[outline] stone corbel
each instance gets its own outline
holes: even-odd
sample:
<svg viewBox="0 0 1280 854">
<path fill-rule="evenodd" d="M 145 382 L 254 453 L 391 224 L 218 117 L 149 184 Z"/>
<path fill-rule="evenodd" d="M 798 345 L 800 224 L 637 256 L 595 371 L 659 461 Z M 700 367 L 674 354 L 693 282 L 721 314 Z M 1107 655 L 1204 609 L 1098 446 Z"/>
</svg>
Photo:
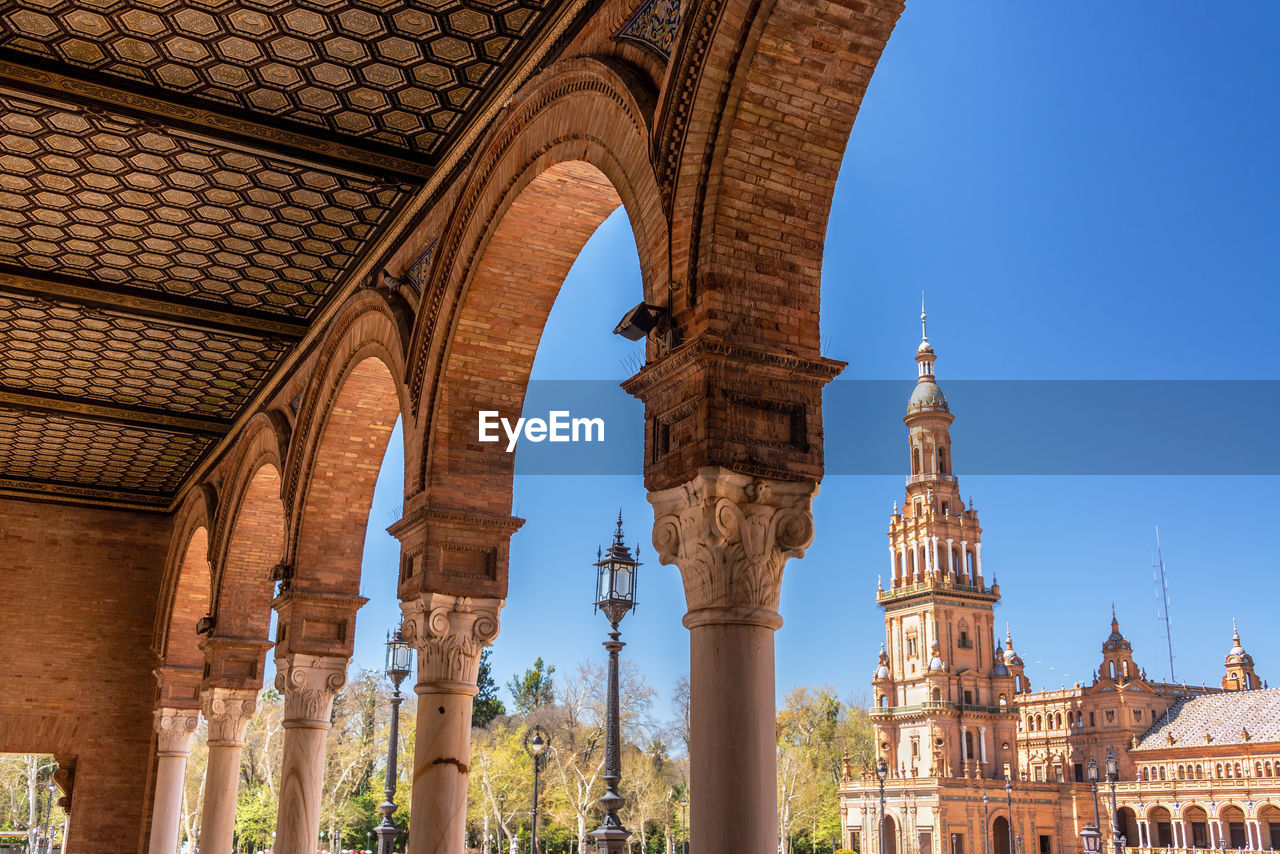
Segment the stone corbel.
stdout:
<svg viewBox="0 0 1280 854">
<path fill-rule="evenodd" d="M 401 604 L 404 616 L 403 637 L 418 650 L 418 678 L 419 694 L 425 686 L 433 693 L 454 693 L 475 694 L 481 653 L 498 635 L 500 627 L 499 616 L 505 601 L 495 598 L 474 598 L 435 593 L 428 593 Z"/>
<path fill-rule="evenodd" d="M 291 590 L 276 596 L 271 605 L 278 615 L 275 653 L 277 660 L 285 656 L 297 653 L 318 657 L 345 659 L 350 657 L 354 640 L 355 614 L 368 600 L 364 597 L 333 593 L 313 593 Z"/>
<path fill-rule="evenodd" d="M 196 709 L 160 708 L 154 711 L 154 727 L 157 734 L 157 747 L 158 755 L 184 756 L 188 754 L 189 741 L 198 726 L 199 713 Z"/>
<path fill-rule="evenodd" d="M 284 698 L 283 718 L 286 726 L 306 726 L 320 728 L 329 728 L 334 697 L 346 684 L 349 659 L 294 653 L 276 657 L 277 669 L 275 685 Z"/>
<path fill-rule="evenodd" d="M 399 576 L 399 596 L 405 601 L 435 593 L 445 593 L 461 596 L 504 599 L 507 589 L 510 538 L 523 524 L 524 520 L 516 517 L 485 514 L 434 506 L 418 506 L 406 509 L 404 516 L 387 530 L 401 542 L 401 564 Z"/>
<path fill-rule="evenodd" d="M 53 775 L 53 780 L 62 793 L 57 802 L 59 807 L 67 814 L 71 814 L 76 765 L 76 756 L 55 755 L 54 759 L 58 766 Z"/>
<path fill-rule="evenodd" d="M 198 710 L 200 706 L 200 688 L 203 675 L 201 669 L 164 665 L 152 671 L 157 683 L 157 708 Z"/>
<path fill-rule="evenodd" d="M 743 623 L 776 629 L 782 625 L 778 610 L 782 575 L 787 560 L 801 557 L 815 535 L 810 501 L 817 492 L 816 483 L 762 479 L 716 467 L 702 468 L 694 479 L 678 487 L 648 494 L 655 513 L 653 543 L 661 563 L 679 567 L 684 581 L 688 610 L 683 623 L 689 628 L 708 623 Z"/>
<path fill-rule="evenodd" d="M 249 690 L 255 696 L 262 685 L 264 657 L 273 644 L 265 640 L 213 636 L 200 641 L 199 647 L 205 655 L 205 665 L 201 690 L 202 704 L 204 694 L 211 686 Z"/>
</svg>

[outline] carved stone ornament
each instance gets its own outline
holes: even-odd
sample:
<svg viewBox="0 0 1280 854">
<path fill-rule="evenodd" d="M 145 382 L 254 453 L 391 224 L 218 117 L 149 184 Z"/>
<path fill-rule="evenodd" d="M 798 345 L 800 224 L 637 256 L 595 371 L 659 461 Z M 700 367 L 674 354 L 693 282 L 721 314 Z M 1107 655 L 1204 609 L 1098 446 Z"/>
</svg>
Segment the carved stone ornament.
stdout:
<svg viewBox="0 0 1280 854">
<path fill-rule="evenodd" d="M 423 693 L 423 686 L 430 686 L 431 692 L 475 694 L 481 653 L 498 635 L 500 627 L 499 614 L 506 601 L 493 598 L 474 598 L 432 593 L 401 603 L 404 616 L 403 637 L 418 650 L 418 692 Z"/>
<path fill-rule="evenodd" d="M 158 737 L 157 748 L 159 755 L 184 755 L 188 753 L 190 736 L 196 731 L 200 715 L 197 710 L 169 708 L 161 708 L 154 711 L 154 727 Z"/>
<path fill-rule="evenodd" d="M 810 503 L 818 488 L 815 483 L 766 480 L 715 467 L 702 468 L 694 479 L 678 487 L 649 493 L 655 514 L 653 544 L 662 564 L 678 566 L 684 581 L 688 611 L 683 623 L 689 628 L 710 623 L 737 623 L 779 628 L 782 622 L 777 613 L 783 569 L 788 558 L 801 557 L 815 535 Z"/>
<path fill-rule="evenodd" d="M 258 691 L 254 689 L 207 687 L 202 692 L 202 712 L 208 723 L 208 743 L 213 746 L 243 745 L 249 722 L 256 710 Z"/>
<path fill-rule="evenodd" d="M 349 659 L 293 653 L 276 659 L 277 671 L 275 685 L 284 697 L 283 726 L 306 726 L 327 729 L 330 725 L 333 701 L 336 695 L 346 684 Z"/>
</svg>

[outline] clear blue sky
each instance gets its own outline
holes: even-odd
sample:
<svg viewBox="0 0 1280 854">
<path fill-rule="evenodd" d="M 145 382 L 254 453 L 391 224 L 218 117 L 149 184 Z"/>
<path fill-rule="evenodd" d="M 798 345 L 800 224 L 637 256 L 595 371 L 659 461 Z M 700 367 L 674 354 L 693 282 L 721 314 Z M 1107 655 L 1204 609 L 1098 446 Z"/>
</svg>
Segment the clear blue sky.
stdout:
<svg viewBox="0 0 1280 854">
<path fill-rule="evenodd" d="M 849 144 L 831 216 L 824 269 L 823 328 L 828 355 L 849 361 L 845 379 L 912 379 L 919 294 L 926 290 L 941 385 L 955 379 L 1276 379 L 1280 267 L 1280 61 L 1274 47 L 1280 4 L 1247 1 L 1215 7 L 1155 3 L 920 2 L 909 5 L 875 74 Z M 1140 664 L 1160 678 L 1168 671 L 1152 584 L 1153 529 L 1159 524 L 1170 574 L 1177 676 L 1195 683 L 1220 679 L 1234 615 L 1263 678 L 1280 677 L 1280 639 L 1269 620 L 1274 610 L 1276 476 L 1005 476 L 968 474 L 962 425 L 997 414 L 972 412 L 952 394 L 957 423 L 954 465 L 984 522 L 984 567 L 998 573 L 1004 595 L 996 619 L 1009 622 L 1036 689 L 1084 680 L 1099 660 L 1113 599 Z M 669 718 L 670 688 L 689 665 L 682 593 L 675 569 L 657 565 L 647 541 L 652 518 L 639 476 L 525 476 L 517 480 L 515 513 L 529 520 L 512 544 L 510 594 L 493 658 L 500 682 L 541 656 L 567 675 L 584 656 L 602 657 L 603 618 L 591 612 L 592 563 L 621 506 L 629 539 L 642 541 L 641 607 L 622 625 L 628 648 L 661 696 L 656 715 Z M 817 540 L 785 576 L 776 656 L 779 698 L 795 685 L 831 683 L 846 697 L 865 693 L 883 629 L 873 590 L 884 565 L 888 510 L 904 490 L 901 476 L 828 476 L 816 505 Z M 619 211 L 591 239 L 560 294 L 534 368 L 538 379 L 622 379 L 635 346 L 609 333 L 620 314 L 640 299 L 639 271 L 629 226 Z M 399 437 L 395 437 L 379 483 L 366 547 L 363 592 L 372 599 L 358 619 L 356 665 L 380 667 L 382 638 L 395 618 L 396 543 L 382 531 L 401 502 Z M 1274 423 L 1259 423 L 1257 453 L 1274 456 Z M 838 443 L 855 425 L 828 417 L 827 443 Z M 905 429 L 896 415 L 869 427 L 899 440 Z"/>
</svg>

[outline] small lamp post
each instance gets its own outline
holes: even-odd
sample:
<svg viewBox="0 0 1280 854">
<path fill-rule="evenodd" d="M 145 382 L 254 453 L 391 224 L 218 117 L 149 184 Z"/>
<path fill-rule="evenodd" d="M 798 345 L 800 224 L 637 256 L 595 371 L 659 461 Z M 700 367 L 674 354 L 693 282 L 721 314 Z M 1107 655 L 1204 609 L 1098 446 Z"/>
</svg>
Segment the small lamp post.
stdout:
<svg viewBox="0 0 1280 854">
<path fill-rule="evenodd" d="M 397 628 L 393 633 L 389 633 L 386 645 L 386 674 L 393 684 L 393 691 L 391 699 L 391 721 L 384 792 L 386 800 L 380 807 L 383 817 L 382 822 L 374 829 L 378 839 L 378 854 L 393 854 L 394 838 L 398 830 L 392 818 L 396 808 L 394 801 L 396 789 L 396 767 L 399 708 L 403 698 L 400 693 L 400 685 L 410 672 L 412 664 L 412 649 L 402 636 L 401 630 Z"/>
<path fill-rule="evenodd" d="M 530 848 L 531 854 L 537 854 L 538 849 L 539 776 L 545 761 L 545 752 L 550 743 L 550 737 L 541 726 L 534 726 L 525 734 L 524 747 L 533 759 L 533 767 L 534 773 L 532 803 L 531 841 Z"/>
<path fill-rule="evenodd" d="M 884 854 L 885 846 L 885 782 L 888 775 L 888 767 L 883 757 L 878 760 L 875 770 L 879 785 L 880 810 L 879 823 L 879 843 L 878 854 Z"/>
<path fill-rule="evenodd" d="M 1008 822 L 1008 850 L 1009 854 L 1015 854 L 1013 813 L 1012 808 L 1012 778 L 1011 774 L 1007 774 L 1005 788 L 1007 800 Z"/>
<path fill-rule="evenodd" d="M 505 819 L 505 792 L 500 792 L 498 796 L 498 816 L 497 839 L 497 850 L 498 854 L 503 854 L 502 849 L 503 848 L 504 834 L 503 823 Z"/>
<path fill-rule="evenodd" d="M 622 518 L 620 510 L 613 541 L 607 554 L 598 553 L 597 568 L 595 609 L 603 612 L 610 623 L 609 639 L 602 644 L 608 652 L 608 686 L 604 780 L 607 791 L 598 801 L 604 815 L 601 824 L 591 835 L 596 839 L 598 854 L 622 854 L 631 832 L 622 825 L 618 812 L 625 802 L 618 790 L 621 779 L 619 705 L 619 653 L 625 644 L 621 642 L 618 627 L 625 615 L 636 606 L 636 569 L 642 564 L 632 554 L 623 541 Z"/>
<path fill-rule="evenodd" d="M 1118 816 L 1116 794 L 1116 784 L 1118 780 L 1118 758 L 1114 749 L 1109 749 L 1105 762 L 1106 776 L 1110 787 L 1111 807 L 1112 838 L 1114 854 L 1123 854 L 1123 845 L 1118 823 Z"/>
<path fill-rule="evenodd" d="M 991 854 L 990 845 L 990 831 L 989 808 L 989 798 L 988 794 L 984 792 L 982 799 L 984 810 L 984 854 Z"/>
<path fill-rule="evenodd" d="M 1085 854 L 1096 854 L 1100 851 L 1101 835 L 1099 828 L 1099 815 L 1097 795 L 1098 767 L 1094 759 L 1090 758 L 1086 770 L 1087 779 L 1091 786 L 1093 796 L 1095 813 L 1094 821 L 1083 828 L 1081 832 L 1082 843 Z"/>
</svg>

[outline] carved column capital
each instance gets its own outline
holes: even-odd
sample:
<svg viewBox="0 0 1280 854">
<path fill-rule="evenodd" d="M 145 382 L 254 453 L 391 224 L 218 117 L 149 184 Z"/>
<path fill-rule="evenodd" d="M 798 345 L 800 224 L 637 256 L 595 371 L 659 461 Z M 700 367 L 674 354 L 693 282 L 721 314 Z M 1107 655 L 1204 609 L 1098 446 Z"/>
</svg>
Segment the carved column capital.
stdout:
<svg viewBox="0 0 1280 854">
<path fill-rule="evenodd" d="M 418 691 L 423 694 L 423 686 L 429 686 L 431 692 L 475 694 L 481 652 L 497 636 L 500 627 L 499 614 L 506 601 L 495 598 L 475 598 L 435 593 L 427 593 L 400 604 L 404 614 L 403 637 L 418 650 Z"/>
<path fill-rule="evenodd" d="M 276 658 L 277 671 L 275 685 L 284 698 L 283 718 L 285 727 L 329 728 L 331 721 L 332 705 L 336 695 L 347 683 L 348 658 L 293 653 Z"/>
<path fill-rule="evenodd" d="M 208 743 L 212 746 L 243 746 L 248 724 L 256 710 L 258 691 L 254 689 L 207 686 L 202 691 L 202 712 L 209 724 Z"/>
<path fill-rule="evenodd" d="M 190 737 L 196 730 L 199 719 L 199 711 L 190 709 L 170 708 L 159 708 L 154 711 L 154 728 L 158 737 L 158 755 L 187 756 Z"/>
<path fill-rule="evenodd" d="M 740 623 L 777 629 L 782 623 L 777 611 L 783 570 L 787 559 L 802 556 L 815 534 L 810 502 L 818 489 L 817 484 L 757 478 L 717 467 L 706 467 L 692 480 L 674 488 L 652 492 L 648 496 L 655 513 L 653 544 L 662 564 L 678 566 L 683 578 L 688 608 L 684 623 L 689 628 L 710 623 Z"/>
</svg>

